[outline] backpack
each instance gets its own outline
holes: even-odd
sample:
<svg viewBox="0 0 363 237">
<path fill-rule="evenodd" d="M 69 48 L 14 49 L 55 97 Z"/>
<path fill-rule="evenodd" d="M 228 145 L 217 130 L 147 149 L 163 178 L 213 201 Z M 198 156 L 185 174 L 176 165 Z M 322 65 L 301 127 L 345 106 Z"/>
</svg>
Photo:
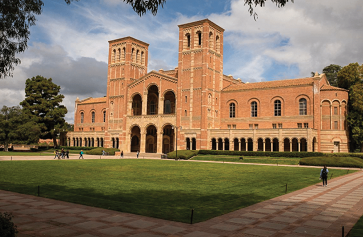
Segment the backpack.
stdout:
<svg viewBox="0 0 363 237">
<path fill-rule="evenodd" d="M 322 177 L 327 177 L 327 171 L 328 170 L 324 169 L 322 171 Z"/>
</svg>

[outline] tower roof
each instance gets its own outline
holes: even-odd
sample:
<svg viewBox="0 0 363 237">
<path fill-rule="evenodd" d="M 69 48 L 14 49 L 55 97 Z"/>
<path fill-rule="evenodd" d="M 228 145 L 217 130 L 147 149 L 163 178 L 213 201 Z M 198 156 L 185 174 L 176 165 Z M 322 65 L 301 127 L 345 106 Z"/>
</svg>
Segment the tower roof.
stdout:
<svg viewBox="0 0 363 237">
<path fill-rule="evenodd" d="M 224 29 L 208 19 L 203 19 L 203 20 L 192 22 L 184 24 L 178 25 L 179 28 L 184 28 L 200 25 L 207 22 L 208 23 L 217 29 L 223 32 L 225 31 Z"/>
</svg>

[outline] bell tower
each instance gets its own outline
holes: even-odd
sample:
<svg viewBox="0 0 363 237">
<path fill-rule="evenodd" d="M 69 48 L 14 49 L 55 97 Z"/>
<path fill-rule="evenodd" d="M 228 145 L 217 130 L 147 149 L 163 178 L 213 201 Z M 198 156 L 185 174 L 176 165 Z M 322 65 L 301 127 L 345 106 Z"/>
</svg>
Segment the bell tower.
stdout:
<svg viewBox="0 0 363 237">
<path fill-rule="evenodd" d="M 211 129 L 219 126 L 220 110 L 220 92 L 223 86 L 223 35 L 224 29 L 207 19 L 200 21 L 179 25 L 179 34 L 178 91 L 179 98 L 178 103 L 177 123 L 183 130 L 187 129 L 197 140 L 197 149 L 207 149 L 208 144 L 207 137 L 207 129 Z"/>
<path fill-rule="evenodd" d="M 128 90 L 127 89 L 128 85 L 143 76 L 147 74 L 148 52 L 148 44 L 132 37 L 126 37 L 109 41 L 108 71 L 107 92 L 107 115 L 108 117 L 106 126 L 105 143 L 108 144 L 108 147 L 112 147 L 110 135 L 112 133 L 114 138 L 117 135 L 120 148 L 125 142 L 126 134 L 125 129 L 126 123 Z"/>
</svg>

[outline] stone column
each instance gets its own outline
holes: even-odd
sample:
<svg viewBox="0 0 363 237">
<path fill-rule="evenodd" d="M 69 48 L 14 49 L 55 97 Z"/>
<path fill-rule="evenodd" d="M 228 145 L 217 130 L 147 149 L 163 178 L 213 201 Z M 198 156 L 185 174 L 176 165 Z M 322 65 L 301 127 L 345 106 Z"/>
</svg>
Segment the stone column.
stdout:
<svg viewBox="0 0 363 237">
<path fill-rule="evenodd" d="M 140 142 L 140 153 L 145 153 L 146 139 L 146 133 L 145 131 L 141 131 L 140 133 L 141 137 Z"/>
<path fill-rule="evenodd" d="M 289 151 L 292 152 L 292 141 L 289 141 Z"/>
<path fill-rule="evenodd" d="M 164 97 L 159 97 L 159 99 L 158 104 L 159 102 L 158 109 L 158 113 L 159 115 L 164 114 Z"/>
<path fill-rule="evenodd" d="M 266 151 L 266 145 L 265 147 L 266 143 L 264 139 L 263 142 L 263 151 Z"/>
<path fill-rule="evenodd" d="M 157 153 L 162 153 L 163 143 L 163 131 L 161 131 L 161 132 L 157 134 Z"/>
<path fill-rule="evenodd" d="M 144 92 L 144 95 L 142 99 L 142 115 L 147 115 L 147 104 L 148 92 Z"/>
<path fill-rule="evenodd" d="M 301 150 L 301 142 L 302 141 L 298 140 L 298 152 L 302 151 Z"/>
</svg>

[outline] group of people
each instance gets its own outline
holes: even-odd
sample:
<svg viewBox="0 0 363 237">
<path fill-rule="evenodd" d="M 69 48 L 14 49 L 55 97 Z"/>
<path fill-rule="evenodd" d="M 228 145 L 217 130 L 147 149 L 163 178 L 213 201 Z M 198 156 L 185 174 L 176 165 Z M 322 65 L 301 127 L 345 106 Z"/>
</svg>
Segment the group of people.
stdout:
<svg viewBox="0 0 363 237">
<path fill-rule="evenodd" d="M 58 158 L 59 159 L 65 159 L 65 158 L 69 159 L 69 150 L 66 150 L 66 151 L 62 148 L 60 152 L 57 150 L 54 151 L 55 156 L 54 159 Z"/>
</svg>

